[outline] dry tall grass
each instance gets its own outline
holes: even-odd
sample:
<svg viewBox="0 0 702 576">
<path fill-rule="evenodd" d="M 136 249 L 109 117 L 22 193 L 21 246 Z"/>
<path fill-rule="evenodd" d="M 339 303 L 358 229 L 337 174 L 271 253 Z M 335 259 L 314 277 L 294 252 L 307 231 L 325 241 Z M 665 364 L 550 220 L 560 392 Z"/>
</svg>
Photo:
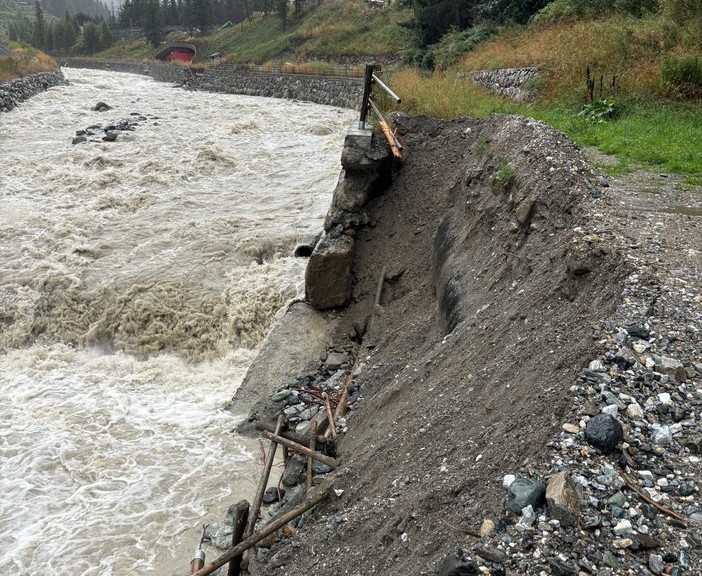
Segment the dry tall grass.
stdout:
<svg viewBox="0 0 702 576">
<path fill-rule="evenodd" d="M 57 65 L 54 59 L 41 52 L 33 53 L 20 48 L 15 50 L 12 57 L 0 57 L 0 84 L 8 81 L 35 73 L 47 71 L 55 69 Z"/>
<path fill-rule="evenodd" d="M 603 78 L 606 87 L 616 75 L 620 90 L 630 93 L 658 93 L 661 89 L 658 70 L 662 56 L 676 47 L 676 39 L 662 19 L 639 19 L 624 16 L 602 20 L 563 22 L 534 26 L 509 31 L 479 47 L 460 62 L 458 68 L 465 71 L 508 67 L 537 66 L 542 72 L 541 94 L 546 100 L 571 99 L 576 92 L 585 93 L 585 71 L 589 65 L 596 80 Z"/>
<path fill-rule="evenodd" d="M 465 116 L 485 116 L 495 112 L 514 112 L 519 108 L 515 103 L 489 94 L 478 88 L 469 80 L 450 73 L 435 73 L 427 76 L 413 68 L 406 68 L 393 73 L 388 81 L 393 90 L 402 98 L 401 109 L 409 113 L 427 115 L 438 118 L 449 119 Z M 388 107 L 392 105 L 388 102 Z"/>
</svg>

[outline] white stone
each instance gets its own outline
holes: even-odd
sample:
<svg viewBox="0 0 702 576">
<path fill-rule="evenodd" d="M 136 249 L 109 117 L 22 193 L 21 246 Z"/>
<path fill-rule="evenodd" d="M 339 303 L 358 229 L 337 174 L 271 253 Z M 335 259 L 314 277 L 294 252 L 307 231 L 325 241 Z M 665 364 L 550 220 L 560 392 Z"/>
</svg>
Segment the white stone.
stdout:
<svg viewBox="0 0 702 576">
<path fill-rule="evenodd" d="M 644 414 L 644 409 L 637 403 L 635 402 L 626 407 L 626 414 L 631 418 L 635 420 L 639 420 L 643 418 Z"/>
<path fill-rule="evenodd" d="M 612 404 L 602 408 L 602 413 L 611 415 L 613 417 L 617 417 L 618 413 L 618 407 L 616 404 Z"/>
<path fill-rule="evenodd" d="M 663 393 L 658 394 L 659 401 L 664 404 L 669 405 L 673 404 L 670 393 L 665 392 Z"/>
<path fill-rule="evenodd" d="M 661 426 L 659 427 L 654 427 L 654 431 L 651 435 L 651 439 L 653 443 L 661 446 L 670 444 L 672 441 L 672 434 L 669 426 Z"/>
<path fill-rule="evenodd" d="M 511 474 L 510 474 L 503 476 L 503 487 L 508 489 L 510 485 L 516 480 L 516 476 Z"/>
<path fill-rule="evenodd" d="M 629 538 L 623 538 L 619 539 L 615 539 L 612 543 L 613 546 L 618 549 L 622 549 L 630 547 L 633 543 L 633 540 Z"/>
<path fill-rule="evenodd" d="M 633 529 L 632 524 L 629 520 L 623 519 L 612 529 L 614 533 L 619 536 L 632 533 Z"/>
<path fill-rule="evenodd" d="M 651 471 L 647 470 L 639 470 L 637 473 L 639 477 L 645 480 L 653 480 L 653 475 Z"/>
<path fill-rule="evenodd" d="M 591 361 L 588 366 L 589 370 L 593 372 L 604 372 L 607 370 L 606 369 L 602 362 L 598 359 Z"/>
</svg>

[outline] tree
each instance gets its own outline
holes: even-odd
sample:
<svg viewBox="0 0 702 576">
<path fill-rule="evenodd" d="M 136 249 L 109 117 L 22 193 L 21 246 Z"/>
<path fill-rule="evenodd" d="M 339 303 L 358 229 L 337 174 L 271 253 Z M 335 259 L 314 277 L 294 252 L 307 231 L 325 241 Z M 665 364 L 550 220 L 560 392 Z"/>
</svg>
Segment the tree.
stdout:
<svg viewBox="0 0 702 576">
<path fill-rule="evenodd" d="M 109 48 L 113 43 L 113 36 L 108 25 L 104 19 L 100 27 L 100 38 L 101 44 L 103 49 Z"/>
<path fill-rule="evenodd" d="M 481 4 L 477 9 L 477 13 L 481 20 L 488 20 L 500 24 L 512 23 L 523 24 L 527 22 L 531 16 L 552 2 L 554 0 L 491 0 Z"/>
<path fill-rule="evenodd" d="M 281 21 L 282 28 L 285 30 L 288 24 L 288 11 L 287 0 L 276 0 L 276 12 Z"/>
<path fill-rule="evenodd" d="M 193 19 L 193 23 L 201 32 L 205 32 L 211 28 L 212 22 L 212 12 L 211 5 L 209 0 L 192 0 Z"/>
<path fill-rule="evenodd" d="M 181 24 L 186 27 L 191 34 L 195 26 L 194 13 L 193 7 L 192 0 L 183 0 L 183 7 L 181 17 Z"/>
<path fill-rule="evenodd" d="M 38 48 L 45 48 L 46 32 L 46 23 L 44 17 L 43 12 L 38 0 L 35 0 L 35 17 L 32 41 L 33 45 Z"/>
<path fill-rule="evenodd" d="M 90 22 L 85 24 L 83 28 L 83 44 L 85 51 L 89 54 L 93 54 L 97 52 L 101 49 L 100 34 L 98 27 L 94 23 Z"/>
<path fill-rule="evenodd" d="M 460 30 L 472 26 L 474 12 L 479 0 L 409 0 L 409 4 L 412 8 L 414 13 L 414 24 L 417 31 L 420 44 L 426 46 L 436 43 L 450 27 L 455 27 Z"/>
<path fill-rule="evenodd" d="M 75 22 L 66 9 L 63 20 L 62 33 L 63 38 L 62 47 L 65 52 L 69 52 L 77 42 L 78 34 L 76 31 Z"/>
<path fill-rule="evenodd" d="M 55 23 L 48 23 L 46 27 L 45 44 L 45 48 L 52 51 L 55 47 Z"/>
<path fill-rule="evenodd" d="M 660 2 L 663 13 L 669 17 L 674 21 L 680 24 L 687 22 L 699 22 L 702 18 L 702 0 L 661 0 Z"/>
<path fill-rule="evenodd" d="M 148 41 L 154 48 L 160 45 L 163 40 L 163 18 L 160 5 L 158 0 L 148 0 L 148 1 L 144 15 L 144 22 L 143 29 L 145 36 Z"/>
</svg>

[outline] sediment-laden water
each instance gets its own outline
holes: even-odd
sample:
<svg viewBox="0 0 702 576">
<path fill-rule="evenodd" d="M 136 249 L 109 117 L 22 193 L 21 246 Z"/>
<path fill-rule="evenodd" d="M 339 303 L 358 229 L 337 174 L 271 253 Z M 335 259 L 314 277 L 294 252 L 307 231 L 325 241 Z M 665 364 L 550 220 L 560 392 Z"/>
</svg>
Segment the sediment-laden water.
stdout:
<svg viewBox="0 0 702 576">
<path fill-rule="evenodd" d="M 0 475 L 0 567 L 14 574 L 128 575 L 185 573 L 203 523 L 219 521 L 230 504 L 252 494 L 258 473 L 259 445 L 231 434 L 238 418 L 221 409 L 236 389 L 280 306 L 299 293 L 305 262 L 290 255 L 299 237 L 319 231 L 338 173 L 343 136 L 354 115 L 348 111 L 302 103 L 184 91 L 137 76 L 67 68 L 68 86 L 54 88 L 0 117 Z M 111 124 L 129 116 L 141 119 L 133 131 L 120 133 L 116 142 L 70 143 L 76 131 L 94 124 Z M 103 113 L 90 110 L 99 99 L 114 107 Z"/>
</svg>

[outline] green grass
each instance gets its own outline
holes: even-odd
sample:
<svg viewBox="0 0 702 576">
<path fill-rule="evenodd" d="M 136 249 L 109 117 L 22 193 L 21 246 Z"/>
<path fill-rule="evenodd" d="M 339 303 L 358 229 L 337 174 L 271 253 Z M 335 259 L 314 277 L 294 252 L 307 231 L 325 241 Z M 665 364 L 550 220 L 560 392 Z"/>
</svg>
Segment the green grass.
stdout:
<svg viewBox="0 0 702 576">
<path fill-rule="evenodd" d="M 595 146 L 603 153 L 616 155 L 620 163 L 611 168 L 613 172 L 625 171 L 633 164 L 642 164 L 653 168 L 696 177 L 702 174 L 702 114 L 694 107 L 680 104 L 660 103 L 631 104 L 619 119 L 604 123 L 595 123 L 577 115 L 575 110 L 539 108 L 525 111 L 563 131 L 574 141 L 580 145 Z"/>
<path fill-rule="evenodd" d="M 413 69 L 404 69 L 393 74 L 387 81 L 403 100 L 400 109 L 411 114 L 419 114 L 448 119 L 464 116 L 484 117 L 494 113 L 512 113 L 530 116 L 543 121 L 562 131 L 572 140 L 582 146 L 595 146 L 604 154 L 616 155 L 618 163 L 602 168 L 611 174 L 627 173 L 637 163 L 659 170 L 687 175 L 691 183 L 702 177 L 702 114 L 696 105 L 662 101 L 617 103 L 621 111 L 617 119 L 600 123 L 579 115 L 579 108 L 546 102 L 531 104 L 520 104 L 495 96 L 475 87 L 469 81 L 450 74 L 423 74 Z M 383 109 L 389 111 L 391 104 L 383 101 Z"/>
</svg>

